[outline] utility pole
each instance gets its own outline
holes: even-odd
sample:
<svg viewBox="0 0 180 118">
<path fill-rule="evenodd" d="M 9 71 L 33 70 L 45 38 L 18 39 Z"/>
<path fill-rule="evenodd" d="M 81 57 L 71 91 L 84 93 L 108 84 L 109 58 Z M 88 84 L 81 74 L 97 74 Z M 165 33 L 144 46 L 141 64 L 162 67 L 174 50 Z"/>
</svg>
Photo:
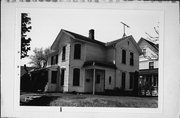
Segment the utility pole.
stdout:
<svg viewBox="0 0 180 118">
<path fill-rule="evenodd" d="M 124 32 L 123 37 L 125 37 L 126 36 L 125 31 L 125 27 L 129 28 L 131 27 L 126 24 L 122 22 L 121 23 L 123 24 Z"/>
</svg>

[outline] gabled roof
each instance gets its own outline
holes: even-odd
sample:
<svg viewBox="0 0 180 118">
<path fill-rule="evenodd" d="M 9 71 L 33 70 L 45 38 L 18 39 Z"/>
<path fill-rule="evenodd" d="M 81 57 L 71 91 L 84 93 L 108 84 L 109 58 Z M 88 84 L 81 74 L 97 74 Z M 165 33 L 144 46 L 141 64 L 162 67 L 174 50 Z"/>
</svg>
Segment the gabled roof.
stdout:
<svg viewBox="0 0 180 118">
<path fill-rule="evenodd" d="M 158 51 L 159 49 L 159 44 L 155 44 L 152 42 L 141 37 L 142 38 L 138 41 L 138 45 L 143 41 L 145 41 Z"/>
<path fill-rule="evenodd" d="M 106 46 L 111 46 L 115 44 L 128 38 L 133 37 L 131 35 L 129 36 L 124 37 L 120 39 L 119 39 L 109 42 L 106 43 Z"/>
<path fill-rule="evenodd" d="M 99 44 L 105 46 L 105 43 L 102 42 L 94 39 L 90 39 L 90 38 L 76 33 L 68 31 L 63 29 L 63 31 L 68 33 L 72 35 L 72 37 L 73 35 L 75 39 L 79 39 L 80 40 L 89 42 Z"/>
<path fill-rule="evenodd" d="M 106 43 L 106 45 L 107 47 L 112 46 L 118 43 L 119 42 L 129 39 L 130 39 L 130 40 L 134 45 L 138 52 L 141 54 L 142 52 L 140 48 L 137 44 L 132 35 L 124 37 L 120 39 L 119 39 L 109 42 Z"/>
<path fill-rule="evenodd" d="M 75 39 L 79 40 L 93 43 L 98 44 L 105 47 L 109 47 L 114 45 L 121 41 L 125 40 L 126 39 L 133 39 L 131 40 L 133 44 L 134 44 L 136 49 L 137 49 L 140 54 L 142 53 L 141 50 L 132 36 L 132 35 L 121 38 L 110 42 L 105 43 L 94 39 L 90 39 L 90 38 L 76 33 L 62 29 L 61 30 L 56 39 L 52 45 L 51 47 L 57 43 L 59 43 L 58 36 L 59 38 L 61 34 L 64 33 L 65 33 Z"/>
</svg>

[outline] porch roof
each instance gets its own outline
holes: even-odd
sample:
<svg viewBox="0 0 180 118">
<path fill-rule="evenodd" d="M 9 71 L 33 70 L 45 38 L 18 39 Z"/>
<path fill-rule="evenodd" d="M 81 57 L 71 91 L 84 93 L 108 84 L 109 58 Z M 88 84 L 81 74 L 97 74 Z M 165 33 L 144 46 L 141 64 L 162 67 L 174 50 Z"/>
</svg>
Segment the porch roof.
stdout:
<svg viewBox="0 0 180 118">
<path fill-rule="evenodd" d="M 45 71 L 53 69 L 58 69 L 59 66 L 57 65 L 51 65 L 51 66 L 43 68 L 37 69 L 33 69 L 35 70 L 30 71 L 30 73 L 34 73 L 42 71 Z"/>
<path fill-rule="evenodd" d="M 105 62 L 95 61 L 86 61 L 83 65 L 83 67 L 95 66 L 99 66 L 104 67 L 116 69 L 116 65 L 112 63 Z"/>
<path fill-rule="evenodd" d="M 158 74 L 158 68 L 153 68 L 155 69 L 145 69 L 139 70 L 139 74 L 142 75 L 154 74 Z"/>
</svg>

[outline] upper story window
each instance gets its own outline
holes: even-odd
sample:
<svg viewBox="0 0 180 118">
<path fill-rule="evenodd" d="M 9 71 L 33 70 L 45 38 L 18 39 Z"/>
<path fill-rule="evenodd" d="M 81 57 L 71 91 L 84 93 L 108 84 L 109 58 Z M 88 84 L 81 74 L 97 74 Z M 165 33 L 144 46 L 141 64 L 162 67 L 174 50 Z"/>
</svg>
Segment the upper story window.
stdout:
<svg viewBox="0 0 180 118">
<path fill-rule="evenodd" d="M 80 59 L 81 57 L 81 44 L 75 44 L 74 47 L 74 59 Z"/>
<path fill-rule="evenodd" d="M 65 61 L 66 53 L 66 46 L 63 46 L 62 53 L 62 61 Z"/>
<path fill-rule="evenodd" d="M 80 82 L 80 69 L 79 68 L 75 68 L 73 71 L 73 86 L 79 86 Z"/>
<path fill-rule="evenodd" d="M 56 58 L 55 64 L 58 64 L 58 55 L 57 53 Z"/>
<path fill-rule="evenodd" d="M 58 54 L 56 55 L 51 57 L 51 65 L 58 64 Z"/>
<path fill-rule="evenodd" d="M 154 67 L 154 62 L 149 62 L 149 69 L 153 69 Z"/>
<path fill-rule="evenodd" d="M 122 49 L 122 63 L 125 64 L 126 64 L 126 50 Z"/>
<path fill-rule="evenodd" d="M 51 65 L 55 64 L 53 63 L 54 59 L 54 56 L 52 56 L 51 59 Z"/>
<path fill-rule="evenodd" d="M 134 53 L 130 52 L 130 65 L 133 66 L 134 64 Z"/>
</svg>

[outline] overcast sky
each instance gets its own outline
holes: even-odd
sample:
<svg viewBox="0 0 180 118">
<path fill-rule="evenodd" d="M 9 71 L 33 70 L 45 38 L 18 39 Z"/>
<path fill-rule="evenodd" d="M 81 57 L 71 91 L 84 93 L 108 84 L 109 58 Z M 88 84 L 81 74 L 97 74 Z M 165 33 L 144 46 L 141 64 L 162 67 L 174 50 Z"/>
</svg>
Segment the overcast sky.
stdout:
<svg viewBox="0 0 180 118">
<path fill-rule="evenodd" d="M 120 23 L 123 22 L 130 26 L 130 28 L 126 28 L 126 35 L 131 35 L 135 38 L 136 42 L 142 37 L 146 38 L 148 36 L 144 33 L 147 32 L 152 35 L 156 35 L 153 29 L 153 27 L 157 26 L 159 21 L 159 14 L 156 12 L 149 11 L 145 11 L 133 10 L 135 11 L 126 10 L 100 9 L 29 9 L 28 11 L 29 15 L 31 18 L 31 23 L 32 29 L 28 36 L 30 36 L 32 40 L 30 45 L 31 47 L 31 51 L 27 54 L 32 55 L 32 51 L 36 48 L 45 48 L 50 47 L 61 29 L 69 30 L 69 31 L 73 32 L 86 36 L 88 36 L 89 32 L 89 29 L 94 29 L 95 31 L 95 39 L 103 42 L 107 42 L 122 38 L 123 34 L 123 25 Z M 21 64 L 22 65 L 26 64 L 30 61 L 29 58 L 24 58 L 26 59 L 22 59 Z"/>
</svg>

